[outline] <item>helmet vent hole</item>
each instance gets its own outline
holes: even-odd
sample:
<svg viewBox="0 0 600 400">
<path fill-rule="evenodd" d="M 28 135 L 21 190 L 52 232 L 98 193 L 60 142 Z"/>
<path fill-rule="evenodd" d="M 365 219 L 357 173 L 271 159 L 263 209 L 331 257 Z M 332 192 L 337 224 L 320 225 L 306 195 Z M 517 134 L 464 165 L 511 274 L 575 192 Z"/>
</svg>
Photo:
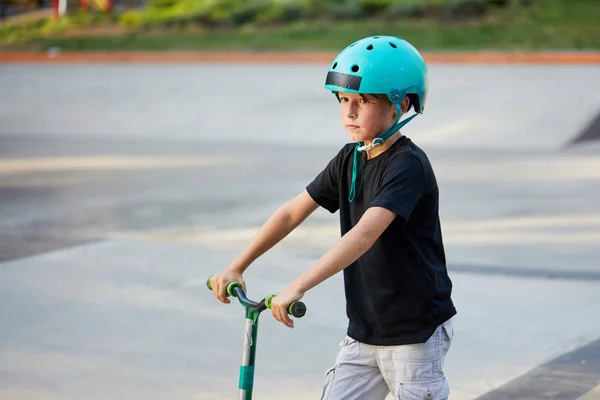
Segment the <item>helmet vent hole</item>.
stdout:
<svg viewBox="0 0 600 400">
<path fill-rule="evenodd" d="M 372 44 L 371 43 L 368 47 L 367 45 L 367 50 L 372 50 L 374 48 Z"/>
<path fill-rule="evenodd" d="M 355 73 L 359 71 L 359 69 L 360 69 L 358 65 L 353 65 L 351 68 L 352 72 L 356 72 Z"/>
<path fill-rule="evenodd" d="M 372 37 L 375 39 L 379 39 L 379 36 L 374 36 L 376 37 Z"/>
<path fill-rule="evenodd" d="M 391 42 L 389 43 L 392 48 L 397 48 L 397 45 Z"/>
<path fill-rule="evenodd" d="M 338 63 L 336 62 L 335 62 L 332 67 L 332 69 L 335 69 L 336 68 Z"/>
</svg>

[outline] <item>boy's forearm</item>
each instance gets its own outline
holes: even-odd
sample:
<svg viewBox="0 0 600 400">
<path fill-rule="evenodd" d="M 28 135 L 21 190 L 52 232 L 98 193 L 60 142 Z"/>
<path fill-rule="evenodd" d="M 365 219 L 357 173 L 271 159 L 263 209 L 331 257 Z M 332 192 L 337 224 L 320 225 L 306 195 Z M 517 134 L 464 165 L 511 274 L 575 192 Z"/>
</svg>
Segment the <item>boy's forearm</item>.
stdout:
<svg viewBox="0 0 600 400">
<path fill-rule="evenodd" d="M 295 290 L 304 293 L 345 268 L 354 262 L 365 253 L 373 245 L 377 238 L 377 236 L 365 230 L 354 228 L 345 235 L 327 252 L 314 264 L 303 273 L 290 284 Z"/>
<path fill-rule="evenodd" d="M 231 267 L 242 273 L 248 268 L 250 264 L 267 251 L 288 235 L 292 230 L 296 228 L 301 221 L 295 221 L 289 212 L 289 208 L 286 204 L 279 208 L 265 223 L 258 232 L 249 245 L 232 263 Z"/>
</svg>

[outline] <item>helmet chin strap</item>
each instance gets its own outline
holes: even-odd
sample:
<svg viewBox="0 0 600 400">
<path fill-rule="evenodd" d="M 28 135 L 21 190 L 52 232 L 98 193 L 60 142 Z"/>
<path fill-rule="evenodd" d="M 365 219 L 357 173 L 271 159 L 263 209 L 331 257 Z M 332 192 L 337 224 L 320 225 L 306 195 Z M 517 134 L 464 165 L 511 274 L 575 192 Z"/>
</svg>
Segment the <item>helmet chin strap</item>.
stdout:
<svg viewBox="0 0 600 400">
<path fill-rule="evenodd" d="M 398 123 L 402 115 L 400 103 L 396 103 L 397 117 L 393 124 L 385 131 L 372 140 L 370 144 L 366 145 L 362 142 L 359 142 L 358 145 L 357 150 L 361 152 L 366 152 L 371 150 L 383 144 L 384 141 L 388 139 L 419 114 L 415 114 L 400 123 Z"/>
<path fill-rule="evenodd" d="M 353 202 L 356 194 L 356 182 L 358 178 L 358 152 L 366 152 L 381 145 L 390 137 L 418 115 L 417 113 L 399 123 L 401 116 L 401 107 L 400 103 L 396 103 L 396 107 L 398 115 L 394 123 L 385 131 L 372 140 L 370 144 L 366 145 L 362 142 L 358 142 L 355 148 L 354 153 L 351 188 L 348 198 L 349 202 Z"/>
</svg>

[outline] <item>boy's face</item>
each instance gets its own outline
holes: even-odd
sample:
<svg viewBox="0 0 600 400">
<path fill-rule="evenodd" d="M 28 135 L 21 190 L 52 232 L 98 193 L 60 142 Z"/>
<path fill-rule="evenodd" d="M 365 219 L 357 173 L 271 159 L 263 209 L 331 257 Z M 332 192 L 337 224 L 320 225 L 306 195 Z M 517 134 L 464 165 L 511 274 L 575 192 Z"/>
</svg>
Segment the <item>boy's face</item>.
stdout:
<svg viewBox="0 0 600 400">
<path fill-rule="evenodd" d="M 397 115 L 395 105 L 391 103 L 386 95 L 370 95 L 339 92 L 341 119 L 351 139 L 358 142 L 371 141 L 388 128 L 394 123 Z"/>
</svg>

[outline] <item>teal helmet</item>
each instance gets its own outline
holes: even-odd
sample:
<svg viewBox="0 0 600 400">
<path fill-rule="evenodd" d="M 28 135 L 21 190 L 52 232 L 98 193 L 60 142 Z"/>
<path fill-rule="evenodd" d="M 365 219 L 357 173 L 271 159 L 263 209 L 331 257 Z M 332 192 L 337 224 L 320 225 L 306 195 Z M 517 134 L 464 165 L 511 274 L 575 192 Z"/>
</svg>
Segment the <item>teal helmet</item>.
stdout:
<svg viewBox="0 0 600 400">
<path fill-rule="evenodd" d="M 385 94 L 396 107 L 397 111 L 396 121 L 385 131 L 381 133 L 367 147 L 362 143 L 357 144 L 354 161 L 353 180 L 349 200 L 353 201 L 355 194 L 355 181 L 357 177 L 357 152 L 367 150 L 380 145 L 391 136 L 416 116 L 424 111 L 428 89 L 428 73 L 426 64 L 423 58 L 416 48 L 406 41 L 400 38 L 391 36 L 371 36 L 353 43 L 340 52 L 330 65 L 325 84 L 325 88 L 332 91 L 339 99 L 338 92 L 346 92 L 362 94 Z M 410 100 L 410 107 L 414 108 L 415 114 L 401 122 L 401 102 L 407 95 Z"/>
<path fill-rule="evenodd" d="M 347 92 L 365 94 L 386 94 L 392 103 L 399 104 L 406 95 L 410 98 L 411 105 L 417 113 L 423 113 L 428 90 L 428 73 L 426 64 L 418 50 L 405 40 L 390 36 L 372 36 L 360 40 L 348 46 L 335 58 L 330 67 L 326 79 L 325 88 L 334 92 Z"/>
</svg>

